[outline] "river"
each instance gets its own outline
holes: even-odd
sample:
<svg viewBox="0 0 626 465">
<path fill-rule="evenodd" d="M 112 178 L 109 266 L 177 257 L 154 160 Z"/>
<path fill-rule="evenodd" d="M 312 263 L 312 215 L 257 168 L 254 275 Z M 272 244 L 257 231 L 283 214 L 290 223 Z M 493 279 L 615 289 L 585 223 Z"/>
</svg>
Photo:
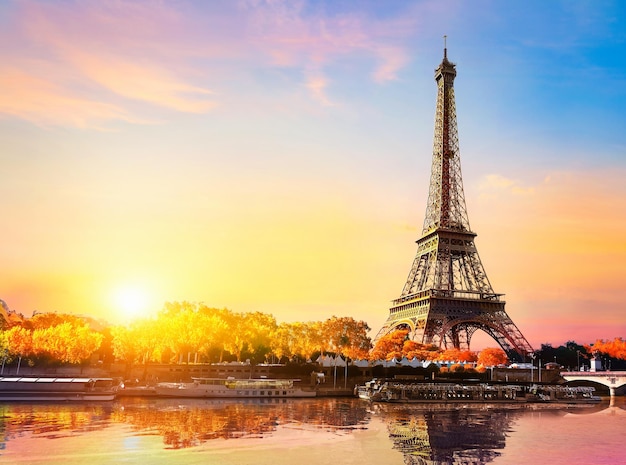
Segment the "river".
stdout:
<svg viewBox="0 0 626 465">
<path fill-rule="evenodd" d="M 560 406 L 549 404 L 516 405 L 442 404 L 421 405 L 379 404 L 351 398 L 285 399 L 274 402 L 223 400 L 143 399 L 124 398 L 111 403 L 16 403 L 0 404 L 0 463 L 37 465 L 162 464 L 176 465 L 193 464 L 255 465 L 394 464 L 527 464 L 574 465 L 626 464 L 626 405 L 622 396 L 610 404 L 608 400 L 593 406 Z"/>
</svg>

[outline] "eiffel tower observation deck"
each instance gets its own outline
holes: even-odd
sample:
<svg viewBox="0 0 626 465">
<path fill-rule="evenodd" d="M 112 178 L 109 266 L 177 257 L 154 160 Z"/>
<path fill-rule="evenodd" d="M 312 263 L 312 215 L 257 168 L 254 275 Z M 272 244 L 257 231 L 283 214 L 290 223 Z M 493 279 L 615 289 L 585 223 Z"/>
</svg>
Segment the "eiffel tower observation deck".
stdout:
<svg viewBox="0 0 626 465">
<path fill-rule="evenodd" d="M 495 293 L 484 269 L 474 242 L 476 235 L 470 227 L 463 190 L 453 82 L 456 76 L 456 65 L 448 60 L 445 45 L 443 60 L 435 71 L 435 80 L 438 87 L 430 184 L 426 212 L 421 237 L 417 242 L 417 252 L 400 297 L 393 301 L 387 320 L 374 340 L 396 329 L 408 328 L 411 339 L 424 344 L 432 344 L 444 349 L 469 350 L 471 337 L 478 330 L 482 330 L 494 339 L 512 360 L 521 361 L 534 350 L 505 311 L 505 302 L 502 294 Z"/>
</svg>

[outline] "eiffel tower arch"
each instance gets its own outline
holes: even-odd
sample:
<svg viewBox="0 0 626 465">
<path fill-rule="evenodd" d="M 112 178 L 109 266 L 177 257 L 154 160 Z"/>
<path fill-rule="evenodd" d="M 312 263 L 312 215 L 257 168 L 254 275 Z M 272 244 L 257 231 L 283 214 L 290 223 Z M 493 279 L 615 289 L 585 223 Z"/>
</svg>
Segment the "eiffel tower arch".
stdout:
<svg viewBox="0 0 626 465">
<path fill-rule="evenodd" d="M 522 361 L 533 349 L 505 311 L 504 295 L 495 293 L 484 269 L 474 242 L 476 235 L 470 228 L 463 189 L 453 82 L 456 76 L 456 65 L 448 60 L 445 46 L 443 60 L 435 72 L 437 95 L 431 175 L 426 212 L 421 236 L 417 243 L 417 252 L 400 297 L 393 301 L 387 321 L 380 330 L 374 341 L 396 329 L 408 327 L 410 337 L 417 342 L 435 345 L 443 349 L 455 348 L 469 351 L 472 335 L 478 330 L 482 330 L 494 339 L 512 360 Z"/>
</svg>

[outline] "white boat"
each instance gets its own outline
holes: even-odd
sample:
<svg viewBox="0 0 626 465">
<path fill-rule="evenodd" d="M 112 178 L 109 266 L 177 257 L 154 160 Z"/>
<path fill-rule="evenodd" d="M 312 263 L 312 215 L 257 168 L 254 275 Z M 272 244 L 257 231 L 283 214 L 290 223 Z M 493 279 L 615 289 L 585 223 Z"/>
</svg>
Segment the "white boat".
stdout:
<svg viewBox="0 0 626 465">
<path fill-rule="evenodd" d="M 0 377 L 0 401 L 111 401 L 115 399 L 119 383 L 112 378 L 66 378 L 44 377 Z"/>
<path fill-rule="evenodd" d="M 294 382 L 299 380 L 287 379 L 236 379 L 230 378 L 226 379 L 210 378 L 193 378 L 191 383 L 158 383 L 155 388 L 157 396 L 174 397 L 217 398 L 270 398 L 274 399 L 285 398 L 316 397 L 316 392 L 312 390 L 304 390 L 294 386 Z"/>
</svg>

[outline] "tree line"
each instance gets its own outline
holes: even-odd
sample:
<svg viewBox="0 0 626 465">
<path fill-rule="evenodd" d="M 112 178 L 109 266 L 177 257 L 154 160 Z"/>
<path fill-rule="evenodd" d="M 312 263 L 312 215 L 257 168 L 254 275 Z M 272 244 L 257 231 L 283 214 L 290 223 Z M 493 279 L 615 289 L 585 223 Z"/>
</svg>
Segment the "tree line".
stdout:
<svg viewBox="0 0 626 465">
<path fill-rule="evenodd" d="M 0 352 L 3 356 L 3 364 L 24 359 L 29 365 L 70 364 L 86 363 L 95 356 L 104 362 L 121 361 L 129 365 L 155 363 L 207 363 L 249 360 L 253 363 L 272 362 L 302 362 L 313 359 L 319 354 L 337 354 L 350 359 L 389 360 L 403 358 L 434 361 L 467 362 L 485 366 L 495 366 L 507 363 L 506 354 L 499 348 L 484 349 L 478 353 L 453 349 L 443 350 L 435 346 L 421 344 L 409 339 L 408 330 L 398 329 L 380 338 L 374 347 L 367 333 L 370 329 L 366 322 L 349 317 L 333 317 L 320 321 L 278 323 L 272 315 L 260 312 L 241 313 L 190 302 L 175 302 L 166 304 L 155 317 L 137 320 L 128 325 L 99 326 L 92 320 L 67 314 L 46 313 L 35 315 L 31 318 L 5 321 L 0 333 Z M 571 340 L 557 349 L 545 343 L 536 354 L 546 362 L 554 361 L 568 367 L 578 366 L 591 356 L 598 355 L 616 360 L 615 368 L 619 368 L 619 360 L 626 360 L 626 342 L 621 337 L 613 340 L 599 340 L 590 345 L 579 345 Z"/>
</svg>

